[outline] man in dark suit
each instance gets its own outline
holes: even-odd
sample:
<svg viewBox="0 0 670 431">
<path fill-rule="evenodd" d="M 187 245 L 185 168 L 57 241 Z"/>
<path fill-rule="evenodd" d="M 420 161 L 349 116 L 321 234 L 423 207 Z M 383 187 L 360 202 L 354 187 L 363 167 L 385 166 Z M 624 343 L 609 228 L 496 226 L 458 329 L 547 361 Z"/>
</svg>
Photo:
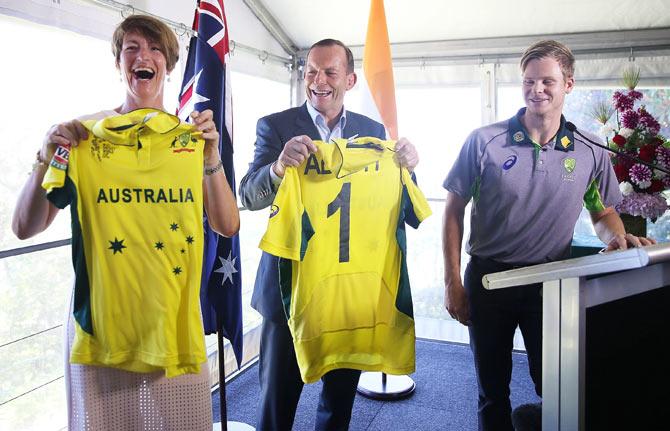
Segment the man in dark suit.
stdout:
<svg viewBox="0 0 670 431">
<path fill-rule="evenodd" d="M 341 41 L 325 39 L 314 44 L 308 53 L 304 76 L 307 102 L 301 106 L 267 116 L 258 120 L 254 159 L 240 184 L 240 195 L 243 205 L 249 210 L 258 210 L 268 206 L 272 203 L 287 166 L 299 166 L 316 148 L 312 140 L 329 141 L 334 138 L 348 138 L 356 135 L 386 138 L 383 125 L 362 115 L 344 110 L 344 94 L 357 83 L 352 52 Z M 303 384 L 301 380 L 291 336 L 280 298 L 277 258 L 264 252 L 257 273 L 251 305 L 264 317 L 261 332 L 259 371 L 261 389 L 257 429 L 278 431 L 291 429 Z M 325 374 L 322 379 L 323 385 L 318 408 L 315 429 L 320 430 L 348 429 L 360 370 L 338 369 Z M 406 138 L 401 138 L 396 145 L 398 163 L 412 171 L 418 162 L 418 155 L 413 145 Z"/>
</svg>

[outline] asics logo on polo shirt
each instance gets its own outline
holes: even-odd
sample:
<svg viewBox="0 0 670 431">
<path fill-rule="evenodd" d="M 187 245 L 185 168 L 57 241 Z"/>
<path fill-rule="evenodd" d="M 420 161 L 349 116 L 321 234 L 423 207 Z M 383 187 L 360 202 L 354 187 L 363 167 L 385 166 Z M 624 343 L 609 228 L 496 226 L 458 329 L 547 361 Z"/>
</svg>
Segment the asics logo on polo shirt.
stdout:
<svg viewBox="0 0 670 431">
<path fill-rule="evenodd" d="M 517 156 L 515 155 L 510 155 L 503 164 L 502 166 L 503 170 L 508 170 L 512 168 L 515 164 L 517 160 Z"/>
</svg>

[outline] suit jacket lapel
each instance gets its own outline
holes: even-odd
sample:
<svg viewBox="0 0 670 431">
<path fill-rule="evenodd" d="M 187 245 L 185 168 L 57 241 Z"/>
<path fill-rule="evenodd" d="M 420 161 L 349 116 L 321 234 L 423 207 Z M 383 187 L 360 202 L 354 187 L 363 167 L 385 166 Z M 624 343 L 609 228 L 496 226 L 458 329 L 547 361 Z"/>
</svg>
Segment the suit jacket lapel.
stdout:
<svg viewBox="0 0 670 431">
<path fill-rule="evenodd" d="M 301 135 L 305 135 L 309 136 L 313 140 L 321 140 L 320 135 L 310 116 L 306 106 L 307 101 L 300 108 L 296 120 L 296 132 L 293 136 Z"/>
<path fill-rule="evenodd" d="M 350 138 L 357 134 L 361 132 L 361 130 L 356 117 L 349 114 L 346 118 L 346 123 L 343 131 L 342 132 L 342 137 L 346 139 Z"/>
</svg>

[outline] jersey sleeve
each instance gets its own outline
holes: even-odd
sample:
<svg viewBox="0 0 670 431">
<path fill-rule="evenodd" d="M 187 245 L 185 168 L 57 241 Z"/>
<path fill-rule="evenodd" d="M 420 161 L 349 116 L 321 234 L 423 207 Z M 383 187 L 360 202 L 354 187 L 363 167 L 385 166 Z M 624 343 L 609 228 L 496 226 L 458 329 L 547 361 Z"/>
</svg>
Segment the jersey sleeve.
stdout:
<svg viewBox="0 0 670 431">
<path fill-rule="evenodd" d="M 63 209 L 72 203 L 76 195 L 74 184 L 70 178 L 66 177 L 64 186 L 58 188 L 54 188 L 49 192 L 47 194 L 47 199 L 55 206 L 60 209 Z"/>
<path fill-rule="evenodd" d="M 270 209 L 270 214 L 267 229 L 259 245 L 262 250 L 275 256 L 298 261 L 303 257 L 307 244 L 313 233 L 309 219 L 301 199 L 301 190 L 299 176 L 296 168 L 288 167 Z"/>
<path fill-rule="evenodd" d="M 402 211 L 404 215 L 405 222 L 416 229 L 420 223 L 433 213 L 423 193 L 412 179 L 410 174 L 406 168 L 401 168 L 401 176 L 403 188 L 402 205 Z"/>
<path fill-rule="evenodd" d="M 69 148 L 60 145 L 56 150 L 41 184 L 46 191 L 48 200 L 52 202 L 56 207 L 62 209 L 71 203 L 74 196 L 72 192 L 72 183 L 67 176 L 67 172 L 69 164 Z"/>
<path fill-rule="evenodd" d="M 601 211 L 608 207 L 612 207 L 619 203 L 622 198 L 618 182 L 608 155 L 605 151 L 599 151 L 595 168 L 594 179 L 584 195 L 584 206 L 589 212 Z"/>
<path fill-rule="evenodd" d="M 475 130 L 466 140 L 461 150 L 448 175 L 443 183 L 443 187 L 447 190 L 458 195 L 467 202 L 472 198 L 476 198 L 478 191 L 478 187 L 480 176 L 480 163 L 478 139 Z"/>
</svg>

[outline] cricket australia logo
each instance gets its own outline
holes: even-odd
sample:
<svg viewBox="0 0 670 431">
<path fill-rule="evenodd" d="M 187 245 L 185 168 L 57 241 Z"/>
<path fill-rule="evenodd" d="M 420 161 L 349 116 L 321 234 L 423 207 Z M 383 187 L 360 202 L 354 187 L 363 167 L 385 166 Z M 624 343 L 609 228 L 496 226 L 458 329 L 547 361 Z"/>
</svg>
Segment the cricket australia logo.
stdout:
<svg viewBox="0 0 670 431">
<path fill-rule="evenodd" d="M 576 165 L 576 159 L 569 157 L 563 160 L 563 165 L 564 171 L 562 174 L 562 179 L 565 181 L 574 181 L 574 176 L 575 178 L 574 172 Z"/>
<path fill-rule="evenodd" d="M 170 147 L 173 148 L 173 153 L 190 152 L 196 151 L 192 148 L 186 148 L 189 144 L 193 143 L 195 147 L 195 144 L 198 140 L 192 136 L 190 132 L 185 132 L 175 137 Z M 177 148 L 178 144 L 181 148 Z"/>
</svg>

